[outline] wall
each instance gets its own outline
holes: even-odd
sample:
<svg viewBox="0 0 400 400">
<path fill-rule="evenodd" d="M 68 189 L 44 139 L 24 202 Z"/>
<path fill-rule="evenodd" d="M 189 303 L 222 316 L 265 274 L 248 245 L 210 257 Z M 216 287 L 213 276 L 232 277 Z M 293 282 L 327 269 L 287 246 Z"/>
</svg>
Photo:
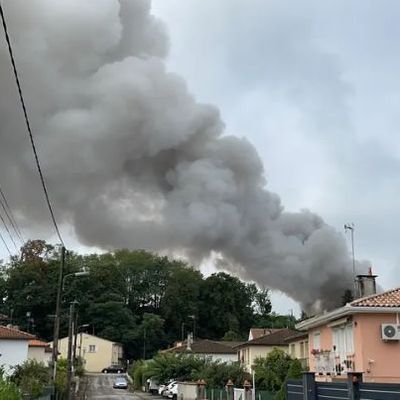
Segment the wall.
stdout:
<svg viewBox="0 0 400 400">
<path fill-rule="evenodd" d="M 187 400 L 196 400 L 197 398 L 197 384 L 192 382 L 179 382 L 178 385 L 178 390 L 177 399 L 180 400 L 182 399 Z"/>
<path fill-rule="evenodd" d="M 18 365 L 22 363 L 27 360 L 28 356 L 28 340 L 0 340 L 0 365 L 4 366 L 5 373 L 6 375 L 10 373 L 10 367 Z"/>
<path fill-rule="evenodd" d="M 287 345 L 283 346 L 264 346 L 258 345 L 260 346 L 251 346 L 240 349 L 240 359 L 245 368 L 249 372 L 251 372 L 252 366 L 256 358 L 264 358 L 275 348 L 279 348 L 287 352 L 289 351 L 289 347 Z"/>
<path fill-rule="evenodd" d="M 101 370 L 113 364 L 113 342 L 84 333 L 82 335 L 78 334 L 77 341 L 77 347 L 76 354 L 77 356 L 81 355 L 85 362 L 85 370 L 88 372 L 101 372 Z M 62 338 L 59 342 L 59 352 L 61 353 L 61 357 L 67 358 L 68 346 L 68 338 Z M 95 352 L 90 352 L 90 346 L 95 346 Z M 82 338 L 82 347 L 81 344 L 81 336 Z"/>
<path fill-rule="evenodd" d="M 377 382 L 398 383 L 400 380 L 400 341 L 383 341 L 381 338 L 381 324 L 386 323 L 396 323 L 396 315 L 394 314 L 360 314 L 355 316 L 354 320 L 355 324 L 354 331 L 357 332 L 355 337 L 356 341 L 356 358 L 359 370 L 364 372 L 364 381 Z"/>
<path fill-rule="evenodd" d="M 289 346 L 288 351 L 290 356 L 293 358 L 299 359 L 301 361 L 303 368 L 307 368 L 308 366 L 309 352 L 308 337 L 304 338 L 302 338 L 289 343 L 288 346 Z"/>
<path fill-rule="evenodd" d="M 320 327 L 311 329 L 309 332 L 309 352 L 318 347 L 318 345 L 314 342 L 315 334 L 319 332 L 320 334 L 320 339 L 319 350 L 332 350 L 332 331 L 330 327 L 326 326 L 322 326 Z M 310 354 L 309 357 L 309 361 L 310 371 L 315 371 L 315 360 L 314 356 Z"/>
<path fill-rule="evenodd" d="M 52 354 L 51 352 L 45 352 L 45 348 L 43 347 L 38 347 L 30 346 L 28 350 L 28 359 L 35 360 L 39 362 L 43 362 L 47 366 L 51 360 Z"/>
</svg>

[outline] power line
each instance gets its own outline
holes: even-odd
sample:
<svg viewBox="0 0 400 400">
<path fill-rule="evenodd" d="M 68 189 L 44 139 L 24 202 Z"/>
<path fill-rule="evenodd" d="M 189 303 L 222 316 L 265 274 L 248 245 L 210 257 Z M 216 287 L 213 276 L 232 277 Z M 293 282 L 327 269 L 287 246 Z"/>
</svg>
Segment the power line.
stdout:
<svg viewBox="0 0 400 400">
<path fill-rule="evenodd" d="M 64 244 L 55 216 L 48 192 L 46 184 L 39 160 L 37 151 L 30 124 L 26 107 L 18 74 L 10 40 L 9 36 L 6 22 L 2 5 L 0 2 L 0 13 L 2 21 L 5 37 L 9 51 L 10 59 L 12 66 L 16 83 L 18 89 L 19 97 L 24 116 L 27 129 L 38 172 L 41 182 L 46 201 L 55 230 L 60 241 L 64 247 Z"/>
<path fill-rule="evenodd" d="M 18 237 L 22 244 L 24 244 L 24 240 L 20 229 L 13 214 L 12 210 L 9 205 L 8 201 L 2 188 L 0 184 L 0 203 L 6 216 L 14 231 Z"/>
<path fill-rule="evenodd" d="M 4 239 L 4 238 L 0 232 L 0 238 L 8 252 L 10 256 L 11 258 L 12 256 L 12 254 L 5 240 Z"/>
<path fill-rule="evenodd" d="M 10 238 L 10 239 L 14 246 L 17 251 L 18 251 L 18 248 L 10 231 L 7 224 L 6 223 L 1 213 L 0 214 L 0 219 L 8 234 Z"/>
</svg>

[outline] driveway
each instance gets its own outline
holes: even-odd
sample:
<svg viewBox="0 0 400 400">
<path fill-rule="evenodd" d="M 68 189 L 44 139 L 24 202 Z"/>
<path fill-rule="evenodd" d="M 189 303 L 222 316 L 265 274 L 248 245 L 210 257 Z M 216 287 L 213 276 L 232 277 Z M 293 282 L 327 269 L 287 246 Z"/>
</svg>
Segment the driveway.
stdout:
<svg viewBox="0 0 400 400">
<path fill-rule="evenodd" d="M 113 384 L 116 378 L 120 374 L 88 374 L 88 400 L 131 400 L 133 399 L 138 400 L 140 399 L 128 390 L 124 389 L 113 389 Z"/>
</svg>

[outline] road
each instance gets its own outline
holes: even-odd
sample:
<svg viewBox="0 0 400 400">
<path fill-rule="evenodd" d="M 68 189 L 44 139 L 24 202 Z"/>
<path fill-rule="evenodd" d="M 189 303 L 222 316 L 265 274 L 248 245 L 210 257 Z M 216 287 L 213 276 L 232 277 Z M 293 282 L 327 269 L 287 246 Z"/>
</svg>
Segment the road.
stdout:
<svg viewBox="0 0 400 400">
<path fill-rule="evenodd" d="M 139 398 L 132 393 L 127 390 L 123 389 L 113 389 L 113 384 L 118 374 L 88 374 L 88 400 L 139 400 Z"/>
</svg>

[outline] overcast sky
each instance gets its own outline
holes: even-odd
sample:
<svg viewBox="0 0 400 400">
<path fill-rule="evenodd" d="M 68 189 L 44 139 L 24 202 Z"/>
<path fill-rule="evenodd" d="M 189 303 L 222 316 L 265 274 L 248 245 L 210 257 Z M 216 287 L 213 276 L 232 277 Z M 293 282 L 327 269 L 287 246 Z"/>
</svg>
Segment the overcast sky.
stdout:
<svg viewBox="0 0 400 400">
<path fill-rule="evenodd" d="M 395 272 L 399 264 L 398 225 L 400 214 L 398 203 L 400 186 L 399 89 L 400 56 L 398 50 L 400 35 L 400 4 L 396 1 L 340 1 L 192 0 L 153 0 L 153 12 L 165 22 L 170 38 L 169 68 L 184 76 L 191 90 L 200 100 L 218 105 L 229 133 L 247 137 L 257 148 L 265 165 L 269 189 L 279 194 L 287 210 L 311 209 L 340 231 L 345 222 L 354 222 L 356 226 L 355 238 L 356 256 L 371 261 L 383 287 L 388 288 L 399 284 L 400 278 Z M 287 305 L 279 306 L 283 313 Z"/>
<path fill-rule="evenodd" d="M 269 190 L 278 193 L 287 211 L 309 209 L 318 214 L 339 231 L 343 231 L 343 223 L 354 222 L 356 226 L 355 238 L 356 258 L 370 260 L 382 286 L 386 289 L 400 284 L 400 277 L 395 272 L 400 261 L 397 239 L 397 223 L 400 218 L 398 203 L 400 184 L 400 140 L 397 132 L 399 124 L 399 83 L 400 58 L 398 50 L 400 6 L 398 1 L 361 1 L 207 0 L 153 0 L 153 13 L 163 21 L 169 34 L 170 48 L 167 60 L 169 70 L 181 74 L 186 80 L 190 91 L 200 101 L 216 105 L 221 111 L 227 133 L 246 138 L 256 146 L 265 166 Z M 295 305 L 285 297 L 274 295 L 275 310 L 285 313 Z M 75 241 L 76 249 L 87 249 Z M 208 264 L 203 271 L 213 271 Z"/>
</svg>

